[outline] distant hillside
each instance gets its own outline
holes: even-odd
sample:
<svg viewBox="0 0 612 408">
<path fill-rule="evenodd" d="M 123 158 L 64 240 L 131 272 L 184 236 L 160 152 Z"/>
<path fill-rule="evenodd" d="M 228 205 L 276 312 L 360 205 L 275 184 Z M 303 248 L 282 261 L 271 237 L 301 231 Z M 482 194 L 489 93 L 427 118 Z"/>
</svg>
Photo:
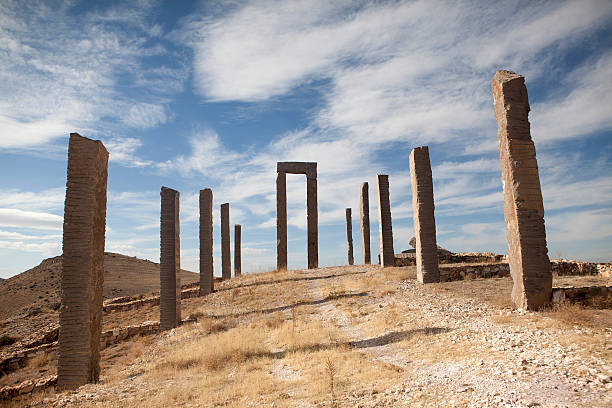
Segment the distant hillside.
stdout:
<svg viewBox="0 0 612 408">
<path fill-rule="evenodd" d="M 0 282 L 0 319 L 5 319 L 25 308 L 31 309 L 44 307 L 54 309 L 59 306 L 60 298 L 60 276 L 62 264 L 62 256 L 44 259 L 39 265 L 22 273 Z M 149 261 L 114 253 L 105 253 L 104 299 L 159 291 L 159 264 Z M 199 280 L 199 275 L 190 271 L 181 270 L 181 283 L 191 283 Z"/>
</svg>

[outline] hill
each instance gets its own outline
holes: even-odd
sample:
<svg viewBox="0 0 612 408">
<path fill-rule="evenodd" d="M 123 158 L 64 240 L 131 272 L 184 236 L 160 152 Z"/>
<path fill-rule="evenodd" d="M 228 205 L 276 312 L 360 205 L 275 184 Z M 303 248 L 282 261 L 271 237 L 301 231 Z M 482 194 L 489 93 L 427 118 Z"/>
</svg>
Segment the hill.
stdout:
<svg viewBox="0 0 612 408">
<path fill-rule="evenodd" d="M 16 314 L 32 314 L 43 308 L 56 310 L 59 306 L 60 298 L 60 277 L 62 265 L 62 255 L 56 257 L 45 259 L 37 266 L 10 278 L 0 282 L 0 319 L 6 319 Z M 104 259 L 105 268 L 104 281 L 104 299 L 159 291 L 159 263 L 119 254 L 107 252 Z M 181 283 L 189 283 L 198 281 L 199 275 L 190 271 L 181 270 Z"/>
</svg>

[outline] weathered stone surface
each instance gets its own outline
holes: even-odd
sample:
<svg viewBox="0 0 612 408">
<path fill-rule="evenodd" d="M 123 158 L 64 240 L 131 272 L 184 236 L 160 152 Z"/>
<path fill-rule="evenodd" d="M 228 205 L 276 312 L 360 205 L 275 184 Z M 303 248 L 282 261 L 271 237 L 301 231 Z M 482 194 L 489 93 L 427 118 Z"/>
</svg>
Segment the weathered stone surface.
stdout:
<svg viewBox="0 0 612 408">
<path fill-rule="evenodd" d="M 181 287 L 179 271 L 180 271 L 180 231 L 179 208 L 179 192 L 163 186 L 160 193 L 161 196 L 160 239 L 160 326 L 162 331 L 177 327 L 181 320 L 181 314 L 180 293 Z"/>
<path fill-rule="evenodd" d="M 525 309 L 535 309 L 551 300 L 552 288 L 552 276 L 546 241 L 544 214 L 535 148 L 530 133 L 530 125 L 528 120 L 529 106 L 527 90 L 524 83 L 524 77 L 509 71 L 497 71 L 492 80 L 492 89 L 495 115 L 498 125 L 498 142 L 500 154 L 501 176 L 504 195 L 504 211 L 509 249 L 508 256 L 513 283 L 512 298 L 517 307 Z"/>
<path fill-rule="evenodd" d="M 348 262 L 349 266 L 354 264 L 353 249 L 352 226 L 352 212 L 351 208 L 346 208 L 346 226 L 347 236 Z"/>
<path fill-rule="evenodd" d="M 416 242 L 415 242 L 417 266 L 417 281 L 421 283 L 431 283 L 440 281 L 440 273 L 438 268 L 438 264 L 434 207 L 433 184 L 428 148 L 427 146 L 413 148 L 410 157 L 410 167 L 412 191 L 413 220 Z"/>
<path fill-rule="evenodd" d="M 308 269 L 313 269 L 318 267 L 318 220 L 317 197 L 317 178 L 307 178 L 307 228 L 308 250 Z M 316 175 L 316 162 L 315 164 L 315 177 Z"/>
<path fill-rule="evenodd" d="M 303 174 L 310 179 L 317 179 L 317 162 L 277 162 L 277 173 Z"/>
<path fill-rule="evenodd" d="M 221 204 L 221 237 L 222 267 L 222 279 L 224 280 L 231 279 L 231 263 L 230 240 L 230 224 L 229 207 L 229 203 Z"/>
<path fill-rule="evenodd" d="M 98 382 L 100 370 L 99 340 L 101 329 L 104 264 L 107 174 L 108 153 L 102 143 L 82 137 L 76 133 L 71 133 L 69 144 L 63 232 L 63 263 L 61 279 L 61 291 L 62 297 L 59 320 L 58 386 L 63 389 L 75 388 L 89 382 Z"/>
<path fill-rule="evenodd" d="M 318 221 L 317 198 L 317 163 L 293 162 L 278 162 L 277 165 L 277 237 L 277 270 L 282 270 L 287 268 L 287 222 L 286 199 L 286 173 L 299 174 L 305 174 L 307 178 L 307 234 L 308 256 L 308 269 L 318 268 Z"/>
<path fill-rule="evenodd" d="M 234 239 L 234 276 L 240 276 L 241 274 L 241 224 L 235 224 Z"/>
<path fill-rule="evenodd" d="M 276 181 L 277 219 L 277 270 L 279 271 L 287 269 L 287 211 L 286 188 L 286 173 L 282 172 L 278 172 Z"/>
<path fill-rule="evenodd" d="M 394 254 L 393 243 L 392 222 L 390 206 L 389 191 L 389 184 L 388 175 L 377 175 L 378 205 L 379 225 L 380 247 L 380 262 L 382 267 L 394 266 Z"/>
<path fill-rule="evenodd" d="M 362 257 L 363 264 L 371 264 L 370 239 L 370 229 L 369 206 L 369 187 L 367 181 L 361 184 L 360 199 L 360 225 L 361 235 Z"/>
<path fill-rule="evenodd" d="M 211 189 L 200 190 L 199 202 L 200 212 L 199 238 L 200 240 L 200 296 L 214 292 L 214 276 L 213 253 L 213 220 L 212 216 L 213 202 L 213 195 Z"/>
</svg>

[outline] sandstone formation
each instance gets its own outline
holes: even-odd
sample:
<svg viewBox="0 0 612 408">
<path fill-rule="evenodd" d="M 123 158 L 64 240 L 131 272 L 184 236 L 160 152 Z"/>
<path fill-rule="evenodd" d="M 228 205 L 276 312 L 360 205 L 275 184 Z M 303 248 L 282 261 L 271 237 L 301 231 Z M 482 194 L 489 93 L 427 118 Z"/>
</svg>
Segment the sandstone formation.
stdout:
<svg viewBox="0 0 612 408">
<path fill-rule="evenodd" d="M 160 326 L 162 331 L 177 327 L 181 320 L 181 311 L 180 296 L 181 287 L 179 271 L 180 269 L 180 232 L 179 209 L 179 192 L 163 186 L 160 193 L 161 197 L 160 238 Z"/>
<path fill-rule="evenodd" d="M 410 157 L 410 169 L 412 190 L 413 220 L 416 241 L 417 281 L 421 283 L 431 283 L 440 281 L 440 273 L 438 268 L 438 264 L 434 207 L 433 184 L 428 148 L 427 146 L 413 148 Z"/>
<path fill-rule="evenodd" d="M 66 191 L 63 230 L 63 264 L 61 278 L 62 298 L 59 319 L 58 387 L 64 389 L 75 388 L 86 383 L 98 381 L 100 370 L 100 355 L 99 342 L 101 331 L 106 209 L 106 201 L 108 153 L 102 143 L 82 137 L 76 133 L 71 133 L 69 142 Z"/>
<path fill-rule="evenodd" d="M 394 254 L 393 243 L 392 222 L 390 206 L 389 189 L 389 184 L 388 175 L 377 175 L 378 205 L 379 225 L 380 247 L 380 263 L 382 267 L 394 266 Z"/>
<path fill-rule="evenodd" d="M 277 162 L 277 269 L 282 270 L 287 268 L 287 228 L 286 195 L 286 174 L 304 174 L 307 178 L 307 224 L 308 258 L 308 269 L 318 268 L 318 221 L 317 198 L 317 163 L 305 162 Z"/>
<path fill-rule="evenodd" d="M 231 279 L 231 264 L 230 241 L 230 228 L 229 207 L 229 203 L 221 204 L 221 241 L 222 263 L 222 279 L 224 280 Z"/>
<path fill-rule="evenodd" d="M 236 223 L 235 227 L 234 238 L 234 276 L 241 276 L 241 225 Z"/>
<path fill-rule="evenodd" d="M 346 227 L 347 237 L 348 259 L 348 265 L 354 265 L 353 249 L 352 226 L 352 212 L 351 208 L 346 208 Z"/>
<path fill-rule="evenodd" d="M 524 83 L 524 77 L 509 71 L 497 71 L 492 80 L 492 89 L 495 117 L 498 124 L 498 145 L 500 153 L 501 176 L 504 195 L 504 212 L 507 230 L 508 249 L 508 259 L 513 282 L 512 299 L 517 307 L 525 309 L 535 309 L 551 300 L 552 288 L 552 276 L 546 241 L 543 205 L 535 149 L 530 133 L 530 125 L 528 120 L 529 106 L 527 90 Z"/>
<path fill-rule="evenodd" d="M 369 207 L 369 198 L 368 183 L 364 182 L 361 186 L 360 197 L 360 225 L 361 235 L 362 257 L 363 264 L 371 264 L 370 241 L 370 230 Z"/>
<path fill-rule="evenodd" d="M 199 202 L 200 214 L 199 236 L 200 244 L 200 297 L 213 292 L 214 288 L 213 246 L 213 220 L 212 216 L 213 200 L 213 195 L 211 189 L 200 190 Z"/>
</svg>

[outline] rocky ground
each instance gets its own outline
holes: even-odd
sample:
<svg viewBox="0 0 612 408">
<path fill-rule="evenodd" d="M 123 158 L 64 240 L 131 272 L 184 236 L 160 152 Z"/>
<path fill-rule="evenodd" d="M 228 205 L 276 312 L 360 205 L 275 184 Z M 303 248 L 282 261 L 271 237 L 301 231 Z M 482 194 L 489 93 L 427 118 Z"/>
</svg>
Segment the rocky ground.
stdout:
<svg viewBox="0 0 612 408">
<path fill-rule="evenodd" d="M 480 279 L 419 286 L 414 279 L 414 268 L 380 268 L 376 266 L 355 266 L 246 276 L 221 283 L 218 291 L 208 297 L 183 300 L 184 311 L 198 320 L 162 334 L 128 340 L 104 351 L 101 383 L 84 386 L 74 392 L 55 393 L 52 389 L 12 403 L 8 406 L 125 406 L 332 407 L 399 407 L 403 406 L 474 407 L 612 407 L 612 314 L 610 309 L 588 310 L 578 306 L 562 305 L 537 313 L 513 310 L 508 300 L 511 278 Z M 612 284 L 610 277 L 563 277 L 559 282 L 566 285 Z M 106 321 L 137 320 L 140 312 L 147 321 L 159 311 L 154 307 L 146 311 L 117 312 Z"/>
</svg>

